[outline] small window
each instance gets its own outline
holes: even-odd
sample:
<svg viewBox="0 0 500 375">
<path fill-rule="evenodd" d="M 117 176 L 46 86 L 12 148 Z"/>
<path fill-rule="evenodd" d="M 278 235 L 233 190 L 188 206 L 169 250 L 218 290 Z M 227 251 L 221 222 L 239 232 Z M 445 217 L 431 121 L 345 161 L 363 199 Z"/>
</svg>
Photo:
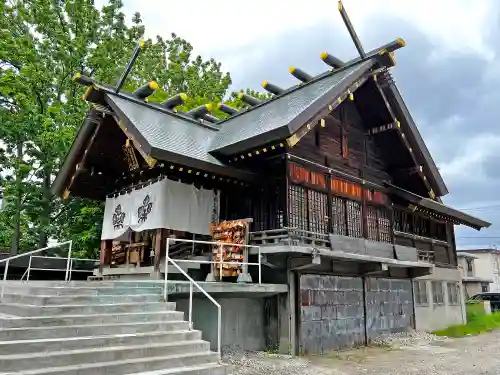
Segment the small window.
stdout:
<svg viewBox="0 0 500 375">
<path fill-rule="evenodd" d="M 444 295 L 443 284 L 441 281 L 432 281 L 432 287 L 433 303 L 436 304 L 443 304 L 445 303 L 444 299 Z"/>
<path fill-rule="evenodd" d="M 448 298 L 448 303 L 451 305 L 456 305 L 460 304 L 460 297 L 459 299 L 460 294 L 460 290 L 459 283 L 453 282 L 448 282 L 447 284 Z"/>
<path fill-rule="evenodd" d="M 427 286 L 427 281 L 413 281 L 415 301 L 416 305 L 428 305 L 429 301 L 428 299 Z"/>
<path fill-rule="evenodd" d="M 481 283 L 481 292 L 485 293 L 489 292 L 489 284 L 487 283 Z"/>
<path fill-rule="evenodd" d="M 467 270 L 468 272 L 472 272 L 473 270 L 473 260 L 471 259 L 466 259 L 467 265 Z"/>
</svg>

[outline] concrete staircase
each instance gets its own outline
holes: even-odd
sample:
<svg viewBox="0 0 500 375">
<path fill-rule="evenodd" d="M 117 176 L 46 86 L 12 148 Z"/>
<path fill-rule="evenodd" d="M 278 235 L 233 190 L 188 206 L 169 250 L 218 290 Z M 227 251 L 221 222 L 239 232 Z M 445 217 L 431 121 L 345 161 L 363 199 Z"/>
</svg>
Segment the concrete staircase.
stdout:
<svg viewBox="0 0 500 375">
<path fill-rule="evenodd" d="M 189 330 L 189 323 L 185 321 L 183 313 L 175 310 L 175 303 L 162 301 L 162 289 L 157 284 L 141 282 L 78 282 L 68 283 L 46 282 L 7 282 L 4 297 L 0 304 L 0 375 L 13 374 L 33 375 L 37 374 L 68 375 L 121 375 L 130 374 L 153 375 L 227 375 L 227 367 L 219 363 L 218 353 L 211 352 L 209 343 L 201 340 L 201 331 Z"/>
</svg>

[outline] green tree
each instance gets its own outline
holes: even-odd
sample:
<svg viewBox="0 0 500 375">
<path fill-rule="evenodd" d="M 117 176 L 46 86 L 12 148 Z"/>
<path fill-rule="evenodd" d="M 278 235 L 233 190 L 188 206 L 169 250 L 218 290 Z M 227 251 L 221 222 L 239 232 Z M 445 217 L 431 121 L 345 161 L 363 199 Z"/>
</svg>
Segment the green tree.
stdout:
<svg viewBox="0 0 500 375">
<path fill-rule="evenodd" d="M 127 63 L 138 40 L 143 37 L 145 29 L 139 13 L 134 14 L 129 26 L 122 11 L 122 0 L 112 0 L 100 10 L 96 9 L 92 0 L 0 0 L 0 139 L 6 147 L 0 158 L 1 173 L 7 177 L 1 181 L 6 204 L 0 215 L 6 219 L 0 227 L 0 247 L 4 247 L 10 238 L 12 252 L 46 245 L 50 236 L 63 240 L 72 239 L 81 256 L 92 256 L 98 251 L 103 204 L 75 198 L 63 201 L 50 195 L 50 186 L 70 146 L 88 108 L 85 102 L 80 99 L 84 89 L 72 82 L 71 77 L 76 72 L 92 74 L 98 82 L 115 84 Z M 180 92 L 186 93 L 189 99 L 183 109 L 189 109 L 210 102 L 219 102 L 225 97 L 231 81 L 229 74 L 221 71 L 221 65 L 213 59 L 205 60 L 201 56 L 192 57 L 192 45 L 173 33 L 170 39 L 157 38 L 145 41 L 147 48 L 137 61 L 124 88 L 131 90 L 148 81 L 156 80 L 162 88 L 155 93 L 153 100 L 161 100 Z"/>
</svg>

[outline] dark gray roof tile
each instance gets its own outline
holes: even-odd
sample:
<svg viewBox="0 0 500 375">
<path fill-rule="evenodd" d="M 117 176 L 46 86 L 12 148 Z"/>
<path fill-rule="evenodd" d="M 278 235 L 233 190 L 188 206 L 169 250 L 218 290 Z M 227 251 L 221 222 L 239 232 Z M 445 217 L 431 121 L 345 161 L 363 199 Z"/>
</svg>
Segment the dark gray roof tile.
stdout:
<svg viewBox="0 0 500 375">
<path fill-rule="evenodd" d="M 342 82 L 350 79 L 355 80 L 354 76 L 358 76 L 364 72 L 373 65 L 373 61 L 370 60 L 337 73 L 332 73 L 314 82 L 290 91 L 279 97 L 226 120 L 220 124 L 221 130 L 215 137 L 211 147 L 211 152 L 233 144 L 287 127 L 292 121 L 324 95 L 336 87 Z"/>
<path fill-rule="evenodd" d="M 208 153 L 209 147 L 217 131 L 203 126 L 194 122 L 186 120 L 161 112 L 114 95 L 107 95 L 111 103 L 109 103 L 125 116 L 145 139 L 152 149 L 167 151 L 171 153 L 206 162 L 218 165 L 223 165 L 220 161 Z"/>
</svg>

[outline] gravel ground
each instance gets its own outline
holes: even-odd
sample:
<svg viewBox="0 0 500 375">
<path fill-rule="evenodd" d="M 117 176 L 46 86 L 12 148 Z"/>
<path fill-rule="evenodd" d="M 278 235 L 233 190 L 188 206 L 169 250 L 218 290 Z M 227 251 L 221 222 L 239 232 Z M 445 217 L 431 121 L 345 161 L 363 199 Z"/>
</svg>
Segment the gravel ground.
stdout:
<svg viewBox="0 0 500 375">
<path fill-rule="evenodd" d="M 226 350 L 224 354 L 224 361 L 234 366 L 232 375 L 417 375 L 500 375 L 500 330 L 477 336 L 471 336 L 459 339 L 451 339 L 438 337 L 424 333 L 397 334 L 383 337 L 372 347 L 333 353 L 329 355 L 318 357 L 301 358 L 258 352 L 244 353 L 238 350 Z"/>
</svg>

